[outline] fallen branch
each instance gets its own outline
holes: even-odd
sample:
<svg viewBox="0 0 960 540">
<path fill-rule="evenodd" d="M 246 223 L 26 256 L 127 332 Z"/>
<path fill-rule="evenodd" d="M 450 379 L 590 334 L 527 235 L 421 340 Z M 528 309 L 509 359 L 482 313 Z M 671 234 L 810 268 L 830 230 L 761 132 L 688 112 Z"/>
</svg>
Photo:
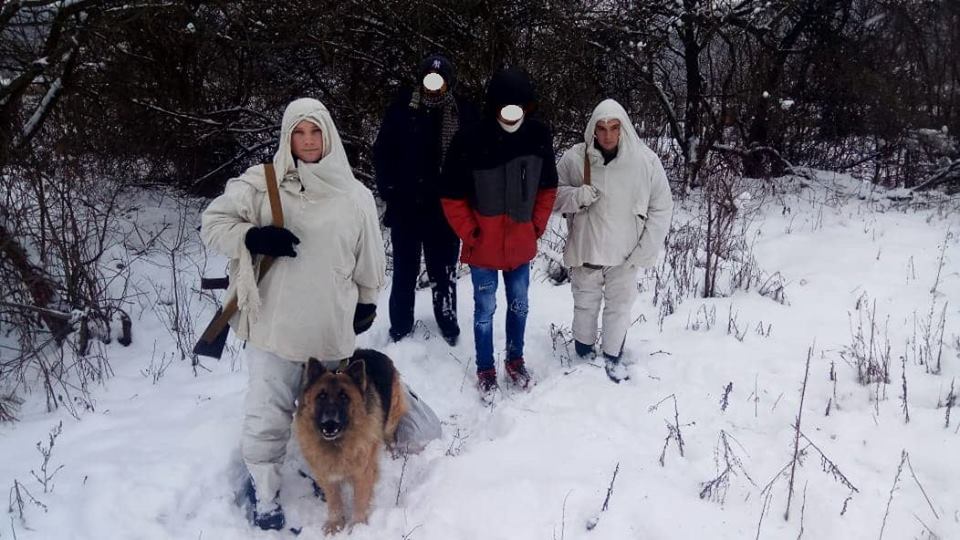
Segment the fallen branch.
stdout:
<svg viewBox="0 0 960 540">
<path fill-rule="evenodd" d="M 735 147 L 726 145 L 714 144 L 710 149 L 723 153 L 734 154 L 742 159 L 746 159 L 758 155 L 766 155 L 772 158 L 786 174 L 797 174 L 793 165 L 783 157 L 781 153 L 775 148 L 768 146 L 754 146 L 749 148 Z"/>
<path fill-rule="evenodd" d="M 922 191 L 934 188 L 947 183 L 956 183 L 960 186 L 960 159 L 955 159 L 950 163 L 939 169 L 929 177 L 913 188 L 913 191 Z"/>
</svg>

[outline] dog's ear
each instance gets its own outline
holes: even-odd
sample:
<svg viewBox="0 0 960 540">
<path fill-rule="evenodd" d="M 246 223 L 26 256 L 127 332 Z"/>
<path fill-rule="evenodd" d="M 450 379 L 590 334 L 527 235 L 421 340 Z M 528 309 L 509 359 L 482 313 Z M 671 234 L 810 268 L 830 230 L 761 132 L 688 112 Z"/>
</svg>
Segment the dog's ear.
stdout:
<svg viewBox="0 0 960 540">
<path fill-rule="evenodd" d="M 328 371 L 318 359 L 312 357 L 308 360 L 306 376 L 306 386 L 309 386 Z"/>
<path fill-rule="evenodd" d="M 366 367 L 363 359 L 358 359 L 351 362 L 351 363 L 346 369 L 345 373 L 362 389 L 366 389 Z"/>
</svg>

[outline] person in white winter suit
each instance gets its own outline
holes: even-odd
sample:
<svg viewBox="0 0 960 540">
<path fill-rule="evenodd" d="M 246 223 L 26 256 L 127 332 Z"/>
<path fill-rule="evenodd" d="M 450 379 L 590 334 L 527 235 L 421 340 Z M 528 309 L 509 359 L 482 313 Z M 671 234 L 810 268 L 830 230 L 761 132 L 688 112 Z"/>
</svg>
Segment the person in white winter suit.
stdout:
<svg viewBox="0 0 960 540">
<path fill-rule="evenodd" d="M 638 267 L 652 266 L 662 248 L 671 219 L 673 203 L 665 171 L 657 155 L 640 140 L 624 108 L 616 101 L 607 98 L 594 109 L 584 133 L 585 143 L 576 144 L 564 153 L 558 164 L 559 184 L 554 210 L 567 216 L 568 233 L 563 262 L 569 267 L 574 301 L 573 335 L 577 354 L 584 357 L 593 355 L 598 335 L 597 329 L 598 317 L 603 306 L 600 342 L 608 374 L 616 383 L 628 376 L 620 361 L 627 332 L 631 324 L 631 309 L 638 292 L 636 279 Z M 585 164 L 589 165 L 588 181 L 585 181 Z"/>
<path fill-rule="evenodd" d="M 329 362 L 351 357 L 355 349 L 355 314 L 366 313 L 370 325 L 378 293 L 384 283 L 385 255 L 373 193 L 353 176 L 338 131 L 325 105 L 314 99 L 304 98 L 291 102 L 283 115 L 279 146 L 273 160 L 278 182 L 284 220 L 283 228 L 273 227 L 264 167 L 258 164 L 227 183 L 224 193 L 213 201 L 202 215 L 201 237 L 208 247 L 230 258 L 231 294 L 236 292 L 241 311 L 230 323 L 239 337 L 246 340 L 245 357 L 249 374 L 240 451 L 252 481 L 247 490 L 253 506 L 252 523 L 264 529 L 282 529 L 285 521 L 279 502 L 280 468 L 291 432 L 291 422 L 304 364 L 311 356 Z M 274 256 L 276 262 L 258 283 L 255 262 L 263 256 Z"/>
</svg>

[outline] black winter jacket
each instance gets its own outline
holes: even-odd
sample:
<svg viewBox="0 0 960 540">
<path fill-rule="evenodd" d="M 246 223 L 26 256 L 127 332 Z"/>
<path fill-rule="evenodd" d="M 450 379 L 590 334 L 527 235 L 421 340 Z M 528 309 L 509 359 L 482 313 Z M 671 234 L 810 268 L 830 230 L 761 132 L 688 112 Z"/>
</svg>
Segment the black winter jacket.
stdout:
<svg viewBox="0 0 960 540">
<path fill-rule="evenodd" d="M 407 89 L 400 92 L 387 110 L 373 148 L 376 182 L 381 198 L 388 204 L 385 225 L 390 226 L 403 222 L 408 223 L 414 220 L 426 220 L 430 223 L 444 223 L 443 215 L 439 200 L 440 191 L 442 108 L 431 109 L 423 106 L 414 109 L 410 105 L 412 91 Z M 464 99 L 457 97 L 460 130 L 468 127 L 478 119 L 478 113 L 475 107 Z"/>
</svg>

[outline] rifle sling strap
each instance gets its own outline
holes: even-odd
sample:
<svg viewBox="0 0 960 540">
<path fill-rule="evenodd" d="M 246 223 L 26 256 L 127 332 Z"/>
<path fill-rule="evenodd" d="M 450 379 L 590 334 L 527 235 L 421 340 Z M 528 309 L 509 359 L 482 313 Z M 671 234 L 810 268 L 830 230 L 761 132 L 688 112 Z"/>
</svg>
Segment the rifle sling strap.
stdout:
<svg viewBox="0 0 960 540">
<path fill-rule="evenodd" d="M 589 151 L 588 145 L 585 144 L 584 150 L 583 177 L 583 185 L 591 185 L 591 174 L 589 156 L 588 149 Z"/>
<path fill-rule="evenodd" d="M 271 208 L 272 224 L 277 227 L 283 227 L 284 220 L 277 179 L 272 162 L 264 165 L 268 195 Z M 239 309 L 237 296 L 235 294 L 224 307 L 220 313 L 206 328 L 201 338 L 208 343 L 213 343 L 221 332 L 229 325 L 229 321 Z M 264 256 L 261 262 L 258 281 L 265 275 L 274 262 L 274 257 Z"/>
</svg>

